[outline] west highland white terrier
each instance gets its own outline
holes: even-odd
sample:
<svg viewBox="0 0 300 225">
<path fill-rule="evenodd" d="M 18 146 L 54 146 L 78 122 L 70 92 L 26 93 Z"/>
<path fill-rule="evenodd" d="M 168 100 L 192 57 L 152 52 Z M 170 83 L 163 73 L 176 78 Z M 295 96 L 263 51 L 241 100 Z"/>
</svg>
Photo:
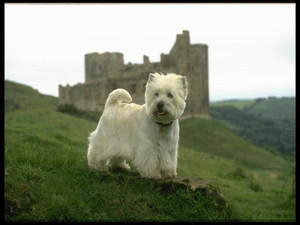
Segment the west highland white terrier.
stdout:
<svg viewBox="0 0 300 225">
<path fill-rule="evenodd" d="M 177 176 L 177 152 L 179 137 L 179 124 L 178 120 L 183 113 L 186 105 L 186 100 L 188 92 L 188 85 L 186 76 L 174 74 L 166 74 L 150 73 L 147 81 L 145 95 L 145 105 L 140 105 L 131 103 L 132 99 L 129 93 L 123 89 L 117 89 L 111 92 L 106 101 L 104 110 L 96 129 L 91 133 L 88 139 L 89 143 L 87 157 L 89 167 L 102 172 L 107 172 L 109 167 L 116 167 L 124 169 L 131 169 L 127 162 L 131 162 L 142 177 L 155 179 L 168 178 L 173 178 Z"/>
</svg>

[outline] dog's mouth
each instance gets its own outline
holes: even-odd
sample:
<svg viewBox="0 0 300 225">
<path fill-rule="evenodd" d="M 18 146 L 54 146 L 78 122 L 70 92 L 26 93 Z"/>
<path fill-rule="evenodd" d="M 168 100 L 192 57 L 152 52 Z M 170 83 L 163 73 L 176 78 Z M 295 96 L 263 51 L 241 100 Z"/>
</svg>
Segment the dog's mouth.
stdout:
<svg viewBox="0 0 300 225">
<path fill-rule="evenodd" d="M 168 112 L 164 111 L 158 111 L 155 113 L 159 116 L 164 116 L 168 114 Z"/>
<path fill-rule="evenodd" d="M 173 116 L 167 111 L 163 110 L 159 111 L 157 110 L 153 112 L 153 117 L 156 122 L 163 123 L 165 124 L 170 122 L 174 120 Z"/>
</svg>

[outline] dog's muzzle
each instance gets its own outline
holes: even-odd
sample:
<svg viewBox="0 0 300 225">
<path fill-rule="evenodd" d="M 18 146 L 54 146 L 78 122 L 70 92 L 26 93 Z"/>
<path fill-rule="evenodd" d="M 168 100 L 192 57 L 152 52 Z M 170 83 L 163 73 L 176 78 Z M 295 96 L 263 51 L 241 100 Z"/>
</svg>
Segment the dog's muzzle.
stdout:
<svg viewBox="0 0 300 225">
<path fill-rule="evenodd" d="M 155 112 L 156 116 L 164 116 L 168 114 L 168 112 L 164 110 L 164 102 L 160 101 L 161 102 L 158 102 L 156 107 L 157 109 Z"/>
</svg>

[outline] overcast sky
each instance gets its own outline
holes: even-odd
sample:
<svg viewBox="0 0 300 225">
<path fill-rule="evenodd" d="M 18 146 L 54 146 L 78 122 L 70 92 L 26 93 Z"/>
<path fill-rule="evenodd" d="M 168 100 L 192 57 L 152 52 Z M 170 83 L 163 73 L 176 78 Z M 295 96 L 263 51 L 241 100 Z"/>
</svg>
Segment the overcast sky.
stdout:
<svg viewBox="0 0 300 225">
<path fill-rule="evenodd" d="M 12 80 L 29 85 L 45 94 L 58 96 L 58 85 L 74 84 L 84 82 L 84 54 L 91 52 L 120 52 L 124 54 L 125 63 L 142 63 L 143 55 L 148 55 L 152 62 L 160 60 L 160 54 L 169 52 L 175 41 L 176 35 L 184 30 L 189 30 L 191 43 L 204 43 L 209 45 L 209 87 L 210 101 L 235 98 L 252 98 L 274 96 L 295 96 L 295 4 L 229 4 L 224 4 L 5 4 L 5 79 Z"/>
</svg>

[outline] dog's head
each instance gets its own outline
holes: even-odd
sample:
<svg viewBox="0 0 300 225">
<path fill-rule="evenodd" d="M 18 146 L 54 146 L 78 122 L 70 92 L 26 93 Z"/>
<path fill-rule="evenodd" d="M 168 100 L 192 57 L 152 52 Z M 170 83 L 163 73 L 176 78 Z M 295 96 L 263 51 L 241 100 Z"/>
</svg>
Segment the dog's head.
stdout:
<svg viewBox="0 0 300 225">
<path fill-rule="evenodd" d="M 146 87 L 145 97 L 146 107 L 146 112 L 148 116 L 158 122 L 163 123 L 168 123 L 179 118 L 183 113 L 186 105 L 185 101 L 187 97 L 188 91 L 188 86 L 187 79 L 185 76 L 174 74 L 169 74 L 165 75 L 156 73 L 150 73 Z"/>
</svg>

